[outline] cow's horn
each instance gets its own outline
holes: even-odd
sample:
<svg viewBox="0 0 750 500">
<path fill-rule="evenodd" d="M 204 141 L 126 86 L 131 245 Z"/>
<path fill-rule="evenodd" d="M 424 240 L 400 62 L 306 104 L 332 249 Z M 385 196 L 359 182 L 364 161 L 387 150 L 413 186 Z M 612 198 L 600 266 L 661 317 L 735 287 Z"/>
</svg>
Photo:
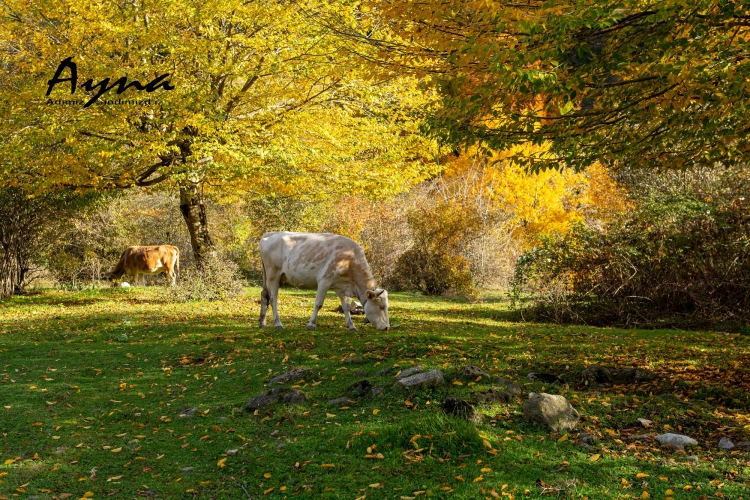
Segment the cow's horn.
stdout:
<svg viewBox="0 0 750 500">
<path fill-rule="evenodd" d="M 380 290 L 380 291 L 376 293 L 376 297 L 378 297 L 384 293 L 386 291 L 384 290 Z"/>
</svg>

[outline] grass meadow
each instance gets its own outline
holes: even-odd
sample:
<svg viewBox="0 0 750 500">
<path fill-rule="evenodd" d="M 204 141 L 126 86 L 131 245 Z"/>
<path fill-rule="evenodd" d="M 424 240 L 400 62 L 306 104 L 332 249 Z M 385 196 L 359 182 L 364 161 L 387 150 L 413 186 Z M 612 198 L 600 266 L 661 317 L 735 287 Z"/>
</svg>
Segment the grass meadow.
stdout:
<svg viewBox="0 0 750 500">
<path fill-rule="evenodd" d="M 561 498 L 750 499 L 750 452 L 718 450 L 718 440 L 724 435 L 736 443 L 750 440 L 750 336 L 706 331 L 642 330 L 521 323 L 499 296 L 472 303 L 398 293 L 391 294 L 391 323 L 401 327 L 380 333 L 355 316 L 358 332 L 348 331 L 330 293 L 314 332 L 304 329 L 313 307 L 314 293 L 283 289 L 279 302 L 284 330 L 257 328 L 260 289 L 250 288 L 242 301 L 173 303 L 162 286 L 142 289 L 97 289 L 77 292 L 47 291 L 0 301 L 0 498 L 320 498 L 342 499 L 421 498 Z M 579 430 L 557 435 L 522 418 L 522 405 L 529 391 L 564 395 L 583 416 Z M 475 425 L 443 414 L 439 403 L 448 396 L 471 399 L 473 393 L 490 388 L 498 375 L 521 384 L 523 395 L 508 403 L 478 404 L 484 422 Z M 310 376 L 293 384 L 308 396 L 305 404 L 245 412 L 246 401 L 265 390 L 270 377 L 298 367 L 310 368 Z M 586 387 L 577 375 L 588 364 L 649 368 L 660 376 L 655 382 L 636 386 Z M 444 371 L 445 386 L 408 392 L 394 387 L 394 374 L 415 364 Z M 661 448 L 653 440 L 633 435 L 680 432 L 699 440 L 699 446 L 680 453 Z M 385 389 L 381 396 L 354 398 L 348 387 L 364 378 Z M 562 387 L 527 380 L 530 371 L 558 374 L 568 383 Z M 467 381 L 458 374 L 470 362 L 493 376 Z M 590 448 L 578 446 L 578 431 L 598 436 Z M 328 406 L 326 401 L 347 395 L 356 401 L 348 406 Z M 397 365 L 395 372 L 375 377 L 380 369 Z M 652 419 L 653 426 L 644 430 L 637 418 Z"/>
</svg>

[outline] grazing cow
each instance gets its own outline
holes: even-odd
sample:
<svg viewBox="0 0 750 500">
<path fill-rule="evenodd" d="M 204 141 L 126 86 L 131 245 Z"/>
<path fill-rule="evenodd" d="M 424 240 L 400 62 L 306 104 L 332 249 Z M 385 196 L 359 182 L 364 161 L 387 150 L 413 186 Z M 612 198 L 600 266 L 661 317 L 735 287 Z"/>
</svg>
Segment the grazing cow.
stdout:
<svg viewBox="0 0 750 500">
<path fill-rule="evenodd" d="M 174 285 L 179 271 L 179 248 L 169 245 L 161 245 L 157 246 L 130 246 L 123 252 L 119 261 L 114 270 L 106 274 L 114 286 L 116 280 L 127 274 L 134 276 L 133 286 L 138 286 L 140 276 L 145 287 L 145 275 L 152 275 L 164 272 L 171 278 L 171 284 Z"/>
<path fill-rule="evenodd" d="M 379 330 L 389 330 L 387 291 L 376 287 L 371 270 L 361 246 L 347 237 L 326 233 L 269 232 L 263 235 L 260 242 L 260 251 L 263 273 L 263 289 L 261 298 L 260 327 L 266 327 L 266 313 L 270 301 L 272 307 L 275 328 L 283 328 L 278 313 L 277 302 L 280 283 L 285 282 L 299 288 L 317 290 L 313 314 L 306 328 L 315 330 L 318 312 L 322 308 L 327 290 L 332 289 L 341 300 L 347 327 L 351 330 L 356 330 L 350 315 L 349 297 L 358 298 L 363 305 L 366 318 Z"/>
</svg>

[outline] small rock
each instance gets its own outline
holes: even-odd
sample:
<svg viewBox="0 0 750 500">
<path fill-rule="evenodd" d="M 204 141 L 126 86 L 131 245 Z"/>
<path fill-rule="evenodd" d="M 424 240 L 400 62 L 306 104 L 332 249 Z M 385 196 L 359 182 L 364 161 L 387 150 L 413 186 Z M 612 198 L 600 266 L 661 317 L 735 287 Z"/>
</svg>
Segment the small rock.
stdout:
<svg viewBox="0 0 750 500">
<path fill-rule="evenodd" d="M 226 454 L 229 456 L 235 455 L 238 453 L 238 449 L 228 449 L 230 450 L 226 450 Z"/>
<path fill-rule="evenodd" d="M 424 368 L 420 365 L 416 365 L 416 366 L 411 367 L 400 372 L 396 377 L 398 379 L 402 379 L 410 376 L 416 373 L 423 371 Z"/>
<path fill-rule="evenodd" d="M 356 370 L 353 374 L 359 377 L 363 377 L 367 376 L 367 373 L 365 371 L 361 370 Z"/>
<path fill-rule="evenodd" d="M 476 393 L 474 394 L 474 398 L 475 402 L 479 403 L 496 402 L 509 402 L 512 398 L 512 394 L 506 391 L 502 391 L 492 388 L 491 387 L 488 391 Z"/>
<path fill-rule="evenodd" d="M 694 439 L 684 435 L 670 433 L 667 433 L 660 435 L 654 437 L 662 446 L 668 446 L 675 450 L 684 450 L 684 446 L 693 446 L 698 445 L 698 442 Z"/>
<path fill-rule="evenodd" d="M 268 385 L 276 383 L 284 383 L 290 381 L 297 381 L 303 378 L 310 370 L 303 368 L 297 368 L 284 373 L 272 378 L 268 381 Z"/>
<path fill-rule="evenodd" d="M 285 443 L 281 443 L 276 446 L 277 451 L 279 451 L 286 447 L 286 445 Z"/>
<path fill-rule="evenodd" d="M 339 398 L 334 399 L 327 402 L 327 405 L 332 406 L 353 404 L 354 402 L 353 400 L 348 397 L 344 396 Z"/>
<path fill-rule="evenodd" d="M 445 380 L 442 371 L 436 369 L 410 376 L 399 380 L 395 385 L 407 388 L 411 388 L 419 386 L 424 386 L 441 385 L 445 383 Z"/>
<path fill-rule="evenodd" d="M 374 397 L 380 395 L 384 393 L 384 389 L 382 387 L 378 386 L 373 386 L 371 389 L 371 395 Z"/>
<path fill-rule="evenodd" d="M 693 464 L 697 464 L 699 461 L 699 457 L 694 455 L 690 456 L 687 456 L 686 459 L 687 462 Z"/>
<path fill-rule="evenodd" d="M 362 397 L 370 393 L 372 388 L 372 384 L 367 380 L 362 380 L 352 385 L 349 389 L 358 397 Z"/>
<path fill-rule="evenodd" d="M 374 375 L 377 376 L 381 376 L 386 375 L 396 370 L 397 367 L 393 366 L 391 366 L 383 369 L 379 371 Z"/>
<path fill-rule="evenodd" d="M 461 418 L 473 423 L 480 423 L 482 419 L 481 414 L 479 414 L 471 404 L 466 401 L 456 398 L 447 398 L 441 403 L 441 407 L 444 412 L 449 415 Z"/>
<path fill-rule="evenodd" d="M 184 467 L 180 469 L 182 473 L 183 472 L 189 472 L 195 469 L 193 468 L 195 467 L 189 466 L 188 467 Z"/>
<path fill-rule="evenodd" d="M 566 384 L 561 378 L 554 374 L 540 373 L 530 372 L 527 377 L 529 380 L 553 384 L 557 385 L 561 385 Z"/>
<path fill-rule="evenodd" d="M 187 417 L 191 416 L 198 411 L 198 407 L 192 407 L 184 410 L 179 414 L 179 417 Z"/>
<path fill-rule="evenodd" d="M 589 445 L 594 445 L 598 441 L 597 437 L 589 433 L 583 433 L 580 434 L 578 439 L 583 443 Z"/>
<path fill-rule="evenodd" d="M 474 365 L 469 364 L 462 370 L 460 375 L 465 378 L 471 379 L 473 380 L 480 376 L 484 378 L 490 376 L 480 368 Z"/>
<path fill-rule="evenodd" d="M 731 450 L 735 448 L 735 445 L 728 438 L 724 437 L 722 437 L 719 442 L 718 444 L 718 448 L 722 450 Z"/>
<path fill-rule="evenodd" d="M 552 432 L 570 431 L 576 428 L 580 415 L 564 397 L 559 395 L 552 395 L 544 393 L 530 393 L 528 398 L 524 405 L 524 418 L 528 421 L 545 424 Z"/>
<path fill-rule="evenodd" d="M 284 404 L 298 404 L 306 402 L 306 396 L 302 392 L 295 389 L 283 387 L 276 387 L 271 390 L 265 392 L 251 399 L 246 406 L 246 411 L 253 411 L 257 409 L 263 408 L 277 402 Z"/>
<path fill-rule="evenodd" d="M 648 419 L 642 418 L 637 418 L 638 421 L 643 427 L 648 428 L 653 424 L 653 421 Z"/>
<path fill-rule="evenodd" d="M 518 396 L 522 395 L 522 389 L 520 385 L 515 383 L 510 382 L 505 385 L 505 390 L 509 393 L 513 395 L 518 395 Z"/>
</svg>

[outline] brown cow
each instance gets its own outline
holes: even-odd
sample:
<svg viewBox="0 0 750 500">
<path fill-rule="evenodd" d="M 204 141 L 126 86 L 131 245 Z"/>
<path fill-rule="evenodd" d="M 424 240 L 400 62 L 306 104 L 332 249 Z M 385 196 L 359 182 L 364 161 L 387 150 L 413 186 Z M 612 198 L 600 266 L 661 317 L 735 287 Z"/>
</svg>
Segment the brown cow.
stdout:
<svg viewBox="0 0 750 500">
<path fill-rule="evenodd" d="M 145 275 L 152 275 L 164 272 L 171 278 L 171 284 L 174 285 L 179 271 L 179 248 L 169 245 L 161 245 L 157 246 L 130 246 L 123 252 L 119 261 L 114 270 L 106 274 L 107 278 L 112 281 L 113 287 L 116 280 L 128 273 L 134 277 L 134 286 L 138 286 L 140 276 L 145 287 Z"/>
</svg>

